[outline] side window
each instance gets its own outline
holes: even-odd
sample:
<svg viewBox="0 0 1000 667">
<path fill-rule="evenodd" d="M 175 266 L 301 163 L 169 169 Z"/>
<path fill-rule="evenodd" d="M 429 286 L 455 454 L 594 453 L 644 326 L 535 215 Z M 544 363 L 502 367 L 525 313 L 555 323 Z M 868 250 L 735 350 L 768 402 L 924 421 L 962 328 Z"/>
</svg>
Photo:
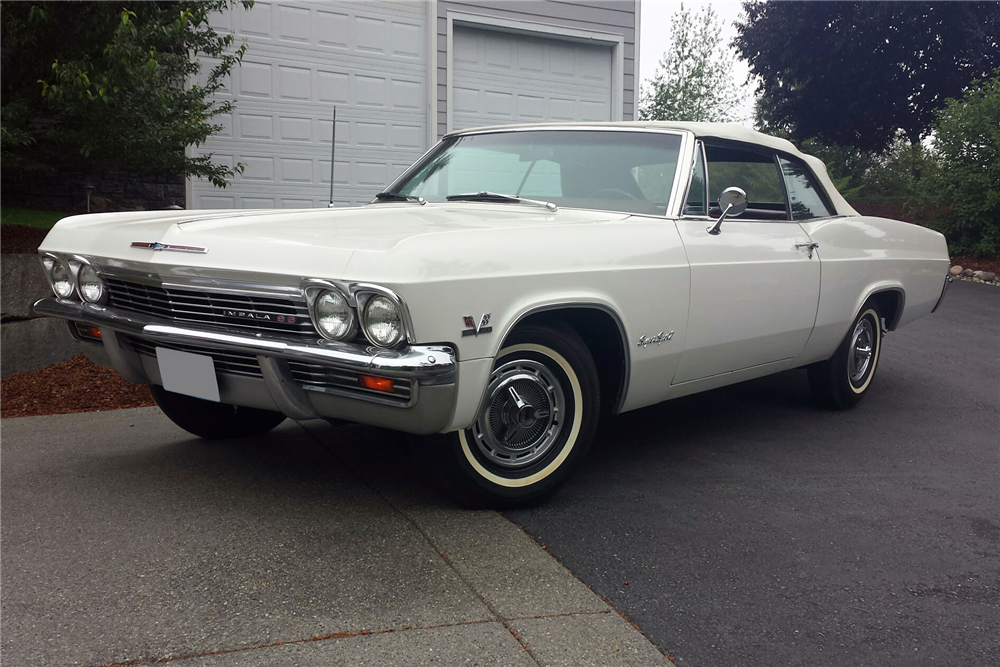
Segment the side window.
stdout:
<svg viewBox="0 0 1000 667">
<path fill-rule="evenodd" d="M 748 207 L 740 219 L 775 220 L 787 220 L 788 216 L 783 183 L 773 153 L 752 151 L 738 148 L 706 145 L 707 170 L 709 185 L 710 215 L 717 217 L 721 212 L 718 207 L 718 199 L 722 191 L 729 187 L 739 187 L 747 193 Z"/>
<path fill-rule="evenodd" d="M 707 215 L 705 167 L 703 156 L 703 152 L 699 143 L 697 150 L 695 165 L 690 187 L 683 212 L 686 215 Z"/>
<path fill-rule="evenodd" d="M 804 220 L 823 217 L 828 217 L 833 214 L 825 202 L 818 185 L 803 162 L 795 159 L 788 159 L 779 156 L 779 161 L 784 178 L 788 194 L 792 216 L 793 220 Z"/>
</svg>

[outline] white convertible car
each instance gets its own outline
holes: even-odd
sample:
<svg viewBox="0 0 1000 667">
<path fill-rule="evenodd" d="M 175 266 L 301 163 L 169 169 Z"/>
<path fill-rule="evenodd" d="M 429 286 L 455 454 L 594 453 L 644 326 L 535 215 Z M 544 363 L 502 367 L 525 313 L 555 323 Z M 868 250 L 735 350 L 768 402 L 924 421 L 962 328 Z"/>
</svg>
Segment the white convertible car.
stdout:
<svg viewBox="0 0 1000 667">
<path fill-rule="evenodd" d="M 462 502 L 502 507 L 536 501 L 553 493 L 587 454 L 601 413 L 615 414 L 784 370 L 806 366 L 814 394 L 823 405 L 847 409 L 870 391 L 884 334 L 935 310 L 944 294 L 950 257 L 942 234 L 904 222 L 861 216 L 835 190 L 822 163 L 786 141 L 728 124 L 638 122 L 487 127 L 448 135 L 368 205 L 349 209 L 131 212 L 76 216 L 58 222 L 39 249 L 54 296 L 35 303 L 36 313 L 66 319 L 72 334 L 129 381 L 149 385 L 160 408 L 180 427 L 204 439 L 262 434 L 288 418 L 342 420 L 435 436 L 416 444 Z"/>
</svg>

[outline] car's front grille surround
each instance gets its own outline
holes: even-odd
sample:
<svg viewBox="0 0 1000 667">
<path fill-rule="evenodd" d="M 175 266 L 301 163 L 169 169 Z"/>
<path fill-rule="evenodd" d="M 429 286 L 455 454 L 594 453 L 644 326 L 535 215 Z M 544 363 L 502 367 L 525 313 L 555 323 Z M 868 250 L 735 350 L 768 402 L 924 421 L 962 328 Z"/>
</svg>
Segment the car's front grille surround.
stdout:
<svg viewBox="0 0 1000 667">
<path fill-rule="evenodd" d="M 181 322 L 208 324 L 249 332 L 269 332 L 308 336 L 316 336 L 304 297 L 296 298 L 279 295 L 273 296 L 159 286 L 108 276 L 104 279 L 109 293 L 108 306 L 121 310 L 145 314 Z M 226 316 L 225 311 L 254 314 L 252 316 Z"/>
</svg>

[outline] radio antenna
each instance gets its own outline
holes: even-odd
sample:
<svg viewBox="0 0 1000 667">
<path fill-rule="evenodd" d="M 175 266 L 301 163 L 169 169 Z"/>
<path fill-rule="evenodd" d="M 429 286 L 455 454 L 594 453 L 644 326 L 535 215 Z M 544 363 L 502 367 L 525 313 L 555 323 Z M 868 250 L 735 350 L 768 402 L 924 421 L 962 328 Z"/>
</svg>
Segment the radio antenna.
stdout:
<svg viewBox="0 0 1000 667">
<path fill-rule="evenodd" d="M 328 208 L 334 208 L 334 202 L 333 198 L 334 184 L 335 161 L 336 139 L 336 105 L 333 106 L 333 122 L 331 148 L 331 165 L 330 188 L 330 192 Z"/>
</svg>

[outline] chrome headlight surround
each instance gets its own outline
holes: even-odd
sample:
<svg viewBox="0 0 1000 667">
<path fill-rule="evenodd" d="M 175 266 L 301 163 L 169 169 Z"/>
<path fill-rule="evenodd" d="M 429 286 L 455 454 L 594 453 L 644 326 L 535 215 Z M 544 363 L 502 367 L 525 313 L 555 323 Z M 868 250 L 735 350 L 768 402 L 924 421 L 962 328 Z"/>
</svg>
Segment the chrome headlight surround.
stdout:
<svg viewBox="0 0 1000 667">
<path fill-rule="evenodd" d="M 350 341 L 361 331 L 370 344 L 385 349 L 401 347 L 404 343 L 415 343 L 412 322 L 405 302 L 392 290 L 377 285 L 366 283 L 349 283 L 322 279 L 309 278 L 301 280 L 300 287 L 305 298 L 314 327 L 321 336 L 330 340 Z M 326 290 L 335 290 L 345 297 L 354 315 L 354 322 L 349 334 L 336 338 L 325 335 L 318 325 L 316 317 L 315 306 L 318 297 Z M 374 339 L 366 330 L 364 315 L 369 301 L 376 296 L 385 297 L 397 308 L 401 324 L 401 335 L 389 345 L 383 344 Z"/>
<path fill-rule="evenodd" d="M 83 302 L 102 305 L 108 300 L 109 292 L 105 283 L 94 266 L 86 258 L 79 256 L 73 256 L 70 260 L 69 264 L 75 275 L 75 287 L 78 296 Z M 97 289 L 96 293 L 87 289 L 86 284 L 95 285 Z"/>
<path fill-rule="evenodd" d="M 356 296 L 362 331 L 369 342 L 378 347 L 385 348 L 396 348 L 407 342 L 414 342 L 412 335 L 413 330 L 407 307 L 400 297 L 393 291 L 376 285 L 364 284 L 353 284 L 352 290 Z M 369 307 L 374 303 L 383 305 L 387 302 L 395 309 L 399 323 L 399 331 L 396 337 L 391 340 L 381 341 L 371 334 L 368 318 L 369 314 Z"/>
<path fill-rule="evenodd" d="M 325 339 L 339 341 L 349 341 L 357 335 L 358 321 L 351 299 L 350 294 L 332 282 L 312 280 L 303 285 L 303 291 L 306 298 L 309 314 L 316 332 Z M 334 335 L 324 329 L 320 324 L 320 316 L 318 312 L 318 307 L 323 297 L 328 294 L 343 301 L 348 319 L 347 325 L 343 332 L 338 335 Z"/>
<path fill-rule="evenodd" d="M 53 293 L 60 299 L 71 299 L 76 293 L 76 280 L 74 268 L 61 257 L 52 253 L 43 253 L 40 258 L 42 263 L 45 276 Z"/>
</svg>

